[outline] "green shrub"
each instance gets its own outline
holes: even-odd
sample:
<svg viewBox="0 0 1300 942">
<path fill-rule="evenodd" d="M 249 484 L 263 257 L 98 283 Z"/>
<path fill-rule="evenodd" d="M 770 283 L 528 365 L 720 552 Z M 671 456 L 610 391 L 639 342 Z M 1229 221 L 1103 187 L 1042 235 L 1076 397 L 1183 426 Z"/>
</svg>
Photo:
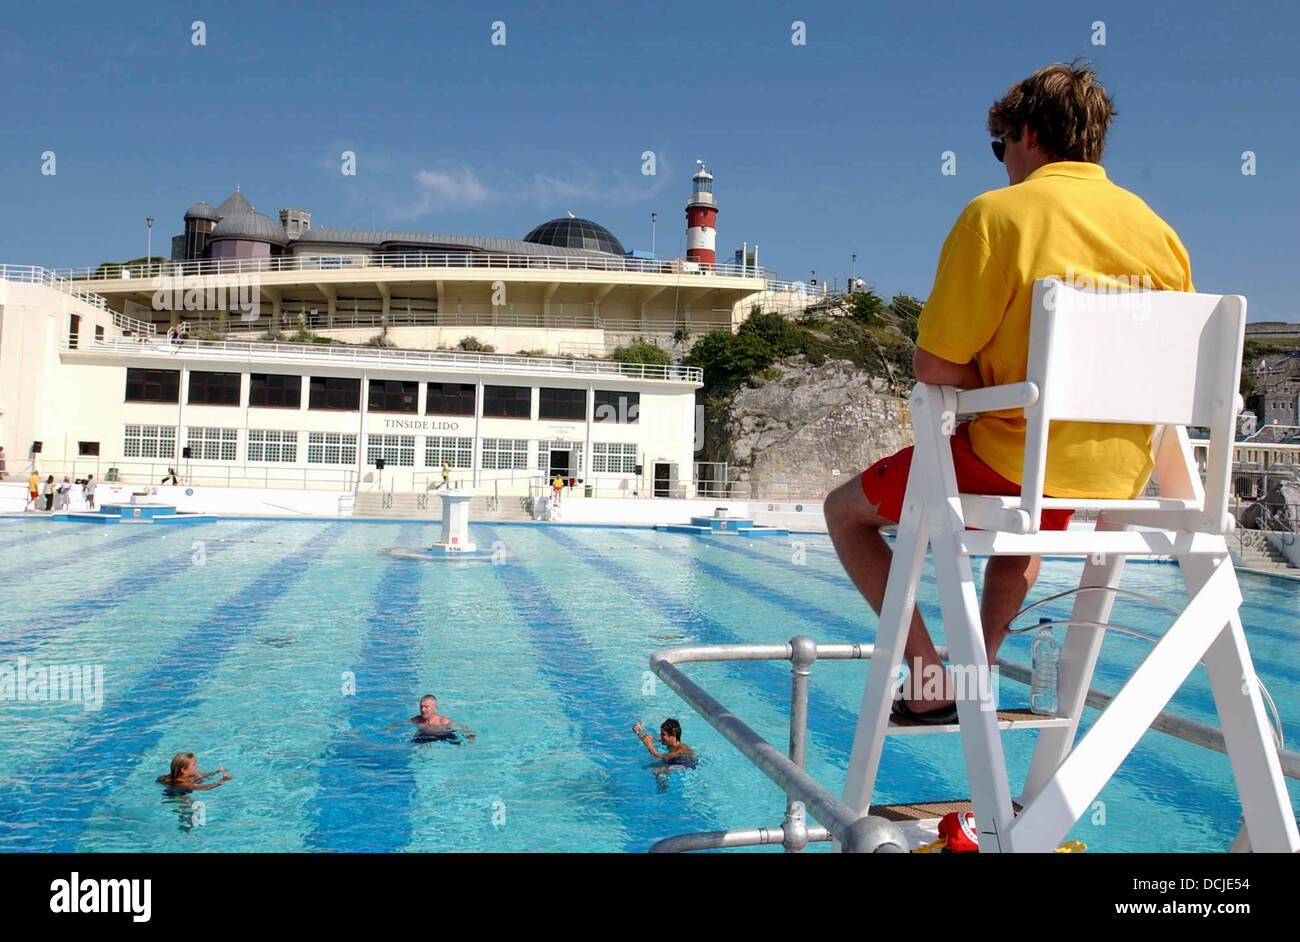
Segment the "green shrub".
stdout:
<svg viewBox="0 0 1300 942">
<path fill-rule="evenodd" d="M 462 351 L 468 352 L 491 353 L 496 352 L 494 346 L 480 342 L 476 337 L 470 336 L 462 338 L 458 344 L 458 349 Z"/>
<path fill-rule="evenodd" d="M 657 345 L 642 338 L 634 338 L 629 345 L 617 347 L 610 356 L 613 361 L 632 364 L 671 365 L 672 361 L 670 354 Z"/>
</svg>

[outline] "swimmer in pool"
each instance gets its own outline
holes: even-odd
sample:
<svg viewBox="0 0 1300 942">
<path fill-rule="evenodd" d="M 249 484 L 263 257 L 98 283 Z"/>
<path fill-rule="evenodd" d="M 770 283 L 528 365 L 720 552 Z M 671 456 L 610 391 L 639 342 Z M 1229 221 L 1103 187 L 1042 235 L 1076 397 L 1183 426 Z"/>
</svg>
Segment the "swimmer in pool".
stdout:
<svg viewBox="0 0 1300 942">
<path fill-rule="evenodd" d="M 419 706 L 420 711 L 419 715 L 389 725 L 384 732 L 388 732 L 407 723 L 412 723 L 417 725 L 416 738 L 421 740 L 436 739 L 447 739 L 455 742 L 455 733 L 453 727 L 463 731 L 467 739 L 474 739 L 475 733 L 470 728 L 438 714 L 437 699 L 431 694 L 427 694 L 421 698 Z"/>
<path fill-rule="evenodd" d="M 157 782 L 172 788 L 187 790 L 210 790 L 233 778 L 220 764 L 217 771 L 206 773 L 199 773 L 195 753 L 183 752 L 175 755 L 172 761 L 169 774 L 158 777 Z M 223 776 L 219 781 L 203 784 L 204 780 L 217 775 Z"/>
<path fill-rule="evenodd" d="M 632 729 L 652 755 L 670 765 L 678 765 L 693 769 L 697 764 L 697 759 L 692 749 L 681 742 L 681 725 L 676 719 L 669 718 L 664 721 L 660 729 L 660 742 L 669 750 L 665 753 L 660 753 L 655 749 L 651 735 L 644 732 L 643 725 L 638 723 Z"/>
</svg>

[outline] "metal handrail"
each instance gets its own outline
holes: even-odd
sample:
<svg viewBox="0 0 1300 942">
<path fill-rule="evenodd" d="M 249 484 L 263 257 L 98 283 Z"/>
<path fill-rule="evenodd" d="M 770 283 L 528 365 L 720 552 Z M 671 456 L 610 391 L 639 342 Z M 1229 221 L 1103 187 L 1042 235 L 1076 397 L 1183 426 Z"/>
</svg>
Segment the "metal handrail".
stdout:
<svg viewBox="0 0 1300 942">
<path fill-rule="evenodd" d="M 675 381 L 702 384 L 702 368 L 677 365 L 627 363 L 615 361 L 466 353 L 449 351 L 417 351 L 336 344 L 301 344 L 270 342 L 141 339 L 91 341 L 63 348 L 81 353 L 104 353 L 169 357 L 184 354 L 188 357 L 258 361 L 305 362 L 413 368 L 424 370 L 453 369 L 458 371 L 597 375 L 648 380 Z"/>
<path fill-rule="evenodd" d="M 706 275 L 760 280 L 775 290 L 797 290 L 801 282 L 780 282 L 772 271 L 731 262 L 713 264 L 677 259 L 641 259 L 591 255 L 518 255 L 477 252 L 447 252 L 433 250 L 419 253 L 300 254 L 238 259 L 205 259 L 186 261 L 166 261 L 158 265 L 141 265 L 134 270 L 116 265 L 59 269 L 56 276 L 81 281 L 104 281 L 234 274 L 367 269 L 431 269 L 486 268 L 577 271 L 601 271 L 639 274 Z"/>
<path fill-rule="evenodd" d="M 356 469 L 322 466 L 297 467 L 272 462 L 251 466 L 238 460 L 226 462 L 170 457 L 143 459 L 92 457 L 72 457 L 36 462 L 42 478 L 52 473 L 58 481 L 64 474 L 75 480 L 93 474 L 98 484 L 137 487 L 158 487 L 173 467 L 177 472 L 178 486 L 232 487 L 352 491 L 356 485 Z"/>
<path fill-rule="evenodd" d="M 5 265 L 0 265 L 0 279 L 22 283 L 42 284 L 59 290 L 102 310 L 107 308 L 106 299 L 100 295 L 76 286 L 69 278 L 54 271 L 38 266 Z"/>
<path fill-rule="evenodd" d="M 782 843 L 788 851 L 799 851 L 808 841 L 836 839 L 850 852 L 874 849 L 876 834 L 870 816 L 861 817 L 803 770 L 803 760 L 806 740 L 808 675 L 816 660 L 870 659 L 875 652 L 872 644 L 818 644 L 801 635 L 784 644 L 695 645 L 661 649 L 650 656 L 651 669 L 788 796 L 786 816 L 781 826 L 680 835 L 653 844 L 651 852 L 671 852 Z M 789 759 L 676 667 L 685 663 L 784 660 L 792 662 L 792 684 Z M 1226 755 L 1227 750 L 1222 730 L 1167 711 L 1160 711 L 1149 728 Z M 1027 685 L 1032 682 L 1031 668 L 1000 658 L 996 662 L 1000 675 Z M 1287 778 L 1300 779 L 1300 753 L 1277 749 L 1281 770 Z M 1085 705 L 1101 711 L 1113 700 L 1115 695 L 1090 687 Z M 825 826 L 821 830 L 803 825 L 802 815 L 805 810 Z M 941 645 L 936 651 L 945 660 L 949 653 Z"/>
</svg>

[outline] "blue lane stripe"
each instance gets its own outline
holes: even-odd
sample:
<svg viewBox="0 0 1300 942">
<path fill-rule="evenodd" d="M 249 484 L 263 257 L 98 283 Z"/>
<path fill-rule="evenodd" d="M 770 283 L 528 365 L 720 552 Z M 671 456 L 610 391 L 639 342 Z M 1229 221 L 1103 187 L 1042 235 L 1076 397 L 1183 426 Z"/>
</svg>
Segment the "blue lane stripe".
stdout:
<svg viewBox="0 0 1300 942">
<path fill-rule="evenodd" d="M 656 610 L 671 623 L 689 629 L 705 644 L 753 643 L 754 639 L 740 637 L 706 613 L 697 610 L 687 603 L 666 598 L 660 587 L 614 560 L 604 557 L 597 561 L 587 555 L 588 548 L 569 535 L 549 528 L 543 534 L 568 549 L 574 556 L 623 585 L 636 600 Z M 815 684 L 810 684 L 808 707 L 810 717 L 826 718 L 826 725 L 809 726 L 807 734 L 824 749 L 826 760 L 842 771 L 847 771 L 848 755 L 858 716 L 845 709 Z M 779 714 L 789 715 L 791 682 L 789 670 L 780 668 L 777 662 L 759 661 L 742 665 L 724 661 L 727 673 L 745 685 L 753 685 Z M 895 775 L 894 782 L 908 782 L 913 778 L 943 781 L 944 773 L 906 742 L 897 742 L 894 749 L 883 750 L 878 782 L 889 782 L 888 776 Z"/>
<path fill-rule="evenodd" d="M 152 670 L 129 690 L 113 698 L 113 709 L 94 715 L 85 734 L 31 776 L 35 785 L 27 791 L 11 788 L 0 794 L 0 812 L 4 849 L 72 852 L 97 805 L 133 774 L 140 759 L 167 733 L 170 718 L 199 702 L 202 682 L 221 662 L 227 651 L 259 624 L 268 612 L 267 599 L 277 597 L 319 560 L 342 535 L 342 524 L 328 527 L 302 550 L 270 564 L 269 570 L 214 610 L 207 623 L 190 631 L 158 659 Z M 60 780 L 78 783 L 55 786 L 41 784 L 45 776 L 57 772 Z"/>
<path fill-rule="evenodd" d="M 77 548 L 77 554 L 70 553 L 67 558 L 39 562 L 39 574 L 43 579 L 48 573 L 68 567 L 93 565 L 104 552 L 117 550 L 129 539 L 156 540 L 172 532 L 164 529 L 155 530 L 151 525 L 148 532 L 142 534 L 138 525 L 117 525 L 127 533 L 117 533 L 96 527 L 89 532 L 98 534 L 108 532 L 115 538 L 87 547 L 83 545 Z M 0 588 L 32 581 L 32 572 L 21 565 L 0 576 Z M 66 530 L 60 534 L 48 534 L 22 539 L 19 545 L 24 547 L 41 539 L 72 535 Z"/>
<path fill-rule="evenodd" d="M 564 613 L 540 578 L 521 565 L 493 566 L 541 662 L 538 667 L 556 692 L 565 714 L 580 730 L 578 745 L 589 760 L 605 772 L 604 792 L 627 837 L 624 850 L 643 853 L 657 839 L 676 834 L 720 829 L 711 815 L 687 804 L 673 817 L 666 816 L 661 805 L 655 818 L 648 817 L 646 804 L 635 797 L 644 793 L 646 782 L 644 747 L 628 745 L 628 718 L 640 716 L 644 707 L 624 698 L 618 685 L 596 667 L 600 659 L 584 638 L 582 630 Z M 496 528 L 479 524 L 474 528 L 485 535 L 481 541 L 490 544 L 498 539 Z"/>
<path fill-rule="evenodd" d="M 138 595 L 141 585 L 141 576 L 135 572 L 125 575 L 91 595 L 62 602 L 41 615 L 41 622 L 14 625 L 7 628 L 5 637 L 0 639 L 0 656 L 23 654 L 28 646 L 50 637 L 67 628 L 86 622 L 123 604 Z M 149 582 L 154 584 L 188 571 L 193 564 L 190 551 L 185 548 L 149 572 Z M 222 541 L 210 540 L 205 542 L 208 555 L 218 555 L 246 537 L 255 536 L 272 528 L 270 523 L 241 530 L 237 538 Z"/>
<path fill-rule="evenodd" d="M 410 761 L 413 746 L 405 739 L 383 731 L 395 718 L 395 710 L 409 710 L 410 704 L 418 695 L 417 649 L 424 622 L 421 601 L 421 577 L 426 568 L 418 561 L 395 557 L 386 567 L 373 592 L 373 605 L 356 669 L 357 694 L 349 699 L 345 726 L 335 732 L 326 750 L 318 781 L 318 789 L 311 803 L 315 824 L 304 840 L 309 849 L 339 851 L 389 852 L 404 849 L 411 840 L 411 809 L 418 789 Z M 396 535 L 397 545 L 419 546 L 424 525 L 407 522 Z"/>
<path fill-rule="evenodd" d="M 864 621 L 853 620 L 815 605 L 807 600 L 784 593 L 770 584 L 751 579 L 717 564 L 710 563 L 691 554 L 685 554 L 653 544 L 642 543 L 629 537 L 629 542 L 668 558 L 678 561 L 686 560 L 690 566 L 719 581 L 735 587 L 760 600 L 775 604 L 791 612 L 797 612 L 829 631 L 856 642 L 868 642 L 874 638 L 874 629 Z"/>
</svg>

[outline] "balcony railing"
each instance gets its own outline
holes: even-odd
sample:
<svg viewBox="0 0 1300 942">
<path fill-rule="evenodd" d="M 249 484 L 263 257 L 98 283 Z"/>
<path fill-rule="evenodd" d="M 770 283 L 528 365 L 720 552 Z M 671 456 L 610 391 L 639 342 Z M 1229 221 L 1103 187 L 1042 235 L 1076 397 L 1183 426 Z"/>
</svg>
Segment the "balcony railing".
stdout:
<svg viewBox="0 0 1300 942">
<path fill-rule="evenodd" d="M 76 286 L 66 275 L 37 266 L 0 265 L 0 279 L 16 282 L 42 284 L 62 292 L 102 310 L 107 308 L 105 297 Z"/>
<path fill-rule="evenodd" d="M 419 369 L 425 371 L 452 370 L 458 372 L 518 373 L 609 376 L 633 379 L 671 381 L 702 384 L 701 368 L 675 365 L 625 363 L 603 360 L 533 357 L 434 351 L 411 351 L 341 345 L 295 344 L 268 342 L 169 340 L 153 337 L 81 342 L 76 348 L 64 347 L 85 354 L 113 354 L 173 358 L 231 360 L 251 363 L 282 362 L 340 365 L 373 368 Z"/>
<path fill-rule="evenodd" d="M 775 273 L 759 268 L 731 263 L 707 264 L 680 260 L 640 259 L 573 255 L 522 255 L 432 252 L 406 254 L 286 255 L 247 259 L 207 259 L 179 262 L 169 261 L 123 269 L 117 266 L 82 267 L 57 270 L 58 277 L 84 281 L 113 281 L 215 275 L 231 275 L 282 272 L 375 269 L 462 269 L 467 268 L 566 271 L 595 271 L 640 274 L 735 277 L 762 281 L 768 290 L 793 290 L 798 284 L 777 281 Z"/>
</svg>

